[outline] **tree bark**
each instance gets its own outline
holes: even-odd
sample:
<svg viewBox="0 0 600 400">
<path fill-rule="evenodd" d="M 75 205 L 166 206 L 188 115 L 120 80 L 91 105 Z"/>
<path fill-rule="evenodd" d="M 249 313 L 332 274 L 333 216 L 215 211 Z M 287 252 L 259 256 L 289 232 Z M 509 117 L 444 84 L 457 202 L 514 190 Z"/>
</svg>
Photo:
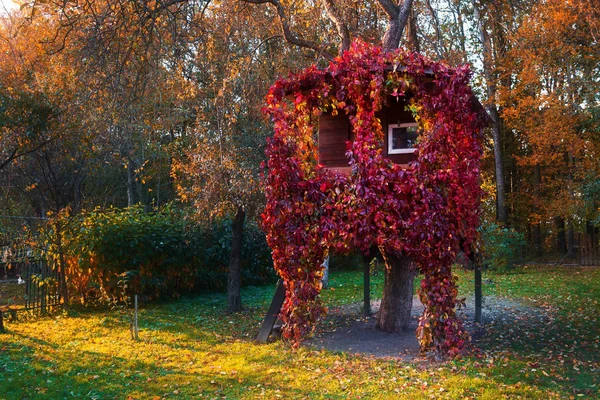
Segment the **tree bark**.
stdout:
<svg viewBox="0 0 600 400">
<path fill-rule="evenodd" d="M 567 235 L 566 239 L 567 245 L 567 258 L 575 258 L 575 237 L 573 223 L 570 217 L 567 221 Z M 573 180 L 572 167 L 574 162 L 574 158 L 570 152 L 565 153 L 565 162 L 567 166 L 568 174 L 569 195 L 569 199 L 572 203 L 575 197 L 573 187 Z"/>
<path fill-rule="evenodd" d="M 329 270 L 330 256 L 328 255 L 325 259 L 322 265 L 323 267 L 322 287 L 322 289 L 328 289 L 329 285 L 328 286 L 329 274 Z"/>
<path fill-rule="evenodd" d="M 402 331 L 408 328 L 410 321 L 412 305 L 414 285 L 414 273 L 411 267 L 411 260 L 406 257 L 388 254 L 384 257 L 386 266 L 385 273 L 384 288 L 380 307 L 377 316 L 376 328 L 389 333 Z"/>
<path fill-rule="evenodd" d="M 334 24 L 340 38 L 340 45 L 338 53 L 340 56 L 345 51 L 349 50 L 351 42 L 349 30 L 347 25 L 343 19 L 341 14 L 336 6 L 332 0 L 324 0 L 324 4 L 327 15 Z"/>
<path fill-rule="evenodd" d="M 244 224 L 246 212 L 243 207 L 239 206 L 237 210 L 232 226 L 232 238 L 228 274 L 228 305 L 227 312 L 238 312 L 242 310 L 242 304 L 240 291 L 241 285 L 241 254 Z"/>
<path fill-rule="evenodd" d="M 377 328 L 387 332 L 395 332 L 406 329 L 409 325 L 412 306 L 414 275 L 410 268 L 411 262 L 406 258 L 401 258 L 391 255 L 384 255 L 386 267 L 384 286 L 380 309 L 377 315 Z M 413 0 L 405 0 L 400 8 L 391 0 L 378 0 L 379 4 L 388 17 L 388 26 L 382 41 L 383 51 L 392 51 L 398 48 L 404 31 L 411 15 L 412 5 Z M 409 41 L 414 46 L 418 46 L 414 29 L 412 29 Z M 365 315 L 368 311 L 365 304 Z M 365 303 L 367 295 L 365 287 Z M 365 269 L 365 281 L 367 273 Z"/>
<path fill-rule="evenodd" d="M 408 49 L 415 52 L 420 53 L 420 43 L 418 38 L 417 31 L 416 16 L 414 6 L 410 12 L 408 25 L 407 26 L 407 36 L 408 40 L 407 45 Z"/>
<path fill-rule="evenodd" d="M 399 7 L 390 0 L 378 0 L 378 2 L 388 17 L 388 26 L 382 41 L 382 46 L 384 51 L 391 51 L 398 48 L 405 28 L 407 24 L 412 6 L 413 0 L 405 0 L 401 7 Z"/>
<path fill-rule="evenodd" d="M 430 0 L 426 0 L 426 5 L 428 9 L 432 19 L 432 24 L 434 25 L 434 29 L 436 34 L 436 40 L 434 45 L 435 51 L 439 59 L 443 58 L 447 51 L 444 45 L 443 46 L 442 34 L 439 19 L 437 13 L 434 9 L 432 5 Z"/>
<path fill-rule="evenodd" d="M 133 164 L 129 158 L 126 165 L 127 169 L 127 193 L 128 207 L 132 207 L 135 203 L 135 197 L 134 193 L 135 191 L 134 172 L 132 168 L 133 168 Z"/>
<path fill-rule="evenodd" d="M 3 314 L 1 308 L 0 310 L 0 333 L 4 333 L 5 332 L 5 328 L 3 322 Z"/>
</svg>

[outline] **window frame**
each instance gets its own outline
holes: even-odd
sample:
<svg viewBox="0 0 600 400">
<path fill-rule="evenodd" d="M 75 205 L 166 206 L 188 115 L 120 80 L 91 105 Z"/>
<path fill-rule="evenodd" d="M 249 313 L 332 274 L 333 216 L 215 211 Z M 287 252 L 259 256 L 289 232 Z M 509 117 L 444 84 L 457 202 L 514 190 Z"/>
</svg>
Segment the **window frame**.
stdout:
<svg viewBox="0 0 600 400">
<path fill-rule="evenodd" d="M 388 126 L 388 135 L 387 139 L 388 143 L 388 154 L 411 154 L 416 151 L 416 147 L 397 149 L 392 149 L 393 141 L 393 128 L 403 128 L 416 127 L 418 132 L 418 122 L 406 122 L 408 123 L 390 124 Z"/>
</svg>

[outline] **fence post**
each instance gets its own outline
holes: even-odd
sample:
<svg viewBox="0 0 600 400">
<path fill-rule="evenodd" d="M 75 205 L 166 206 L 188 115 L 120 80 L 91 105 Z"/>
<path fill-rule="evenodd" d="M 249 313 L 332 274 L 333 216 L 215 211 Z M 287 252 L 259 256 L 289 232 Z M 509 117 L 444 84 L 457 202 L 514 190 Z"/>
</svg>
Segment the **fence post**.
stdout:
<svg viewBox="0 0 600 400">
<path fill-rule="evenodd" d="M 66 281 L 66 262 L 65 260 L 62 239 L 61 223 L 59 219 L 57 219 L 55 225 L 58 253 L 59 251 L 59 266 L 60 270 L 59 281 L 60 288 L 59 293 L 61 293 L 63 298 L 63 308 L 66 309 L 68 308 L 69 298 L 68 293 L 68 289 Z"/>
</svg>

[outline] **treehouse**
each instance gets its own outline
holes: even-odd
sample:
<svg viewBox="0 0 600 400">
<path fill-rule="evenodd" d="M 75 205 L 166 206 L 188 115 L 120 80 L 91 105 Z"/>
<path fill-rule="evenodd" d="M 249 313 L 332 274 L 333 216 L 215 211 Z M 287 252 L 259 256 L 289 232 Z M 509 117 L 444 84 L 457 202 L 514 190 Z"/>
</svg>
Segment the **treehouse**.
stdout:
<svg viewBox="0 0 600 400">
<path fill-rule="evenodd" d="M 396 98 L 389 96 L 387 106 L 377 113 L 376 117 L 380 119 L 384 136 L 383 147 L 383 156 L 400 165 L 407 166 L 412 161 L 416 159 L 415 147 L 419 136 L 418 126 L 412 113 L 408 108 L 410 96 Z M 323 113 L 319 118 L 318 143 L 319 164 L 327 168 L 348 174 L 350 169 L 346 155 L 346 142 L 354 140 L 351 124 L 347 115 L 340 111 L 336 116 L 331 113 Z M 479 101 L 473 96 L 471 100 L 471 109 L 481 115 L 485 120 L 489 118 Z M 428 86 L 433 89 L 432 79 Z"/>
</svg>

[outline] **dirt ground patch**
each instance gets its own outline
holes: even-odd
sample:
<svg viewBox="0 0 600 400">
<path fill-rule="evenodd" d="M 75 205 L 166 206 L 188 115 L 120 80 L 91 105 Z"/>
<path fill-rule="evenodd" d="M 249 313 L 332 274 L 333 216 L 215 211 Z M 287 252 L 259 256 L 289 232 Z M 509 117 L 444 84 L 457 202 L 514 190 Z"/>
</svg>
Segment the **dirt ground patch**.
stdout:
<svg viewBox="0 0 600 400">
<path fill-rule="evenodd" d="M 390 334 L 375 329 L 375 314 L 379 308 L 379 300 L 372 302 L 373 317 L 364 318 L 361 311 L 362 303 L 330 309 L 328 314 L 317 326 L 314 337 L 306 342 L 308 346 L 342 352 L 372 356 L 379 358 L 397 358 L 410 361 L 420 359 L 418 343 L 415 334 L 418 318 L 422 314 L 424 307 L 415 295 L 413 302 L 411 322 L 408 331 Z M 484 300 L 482 311 L 483 326 L 474 323 L 474 298 L 467 298 L 466 307 L 460 310 L 459 314 L 475 342 L 483 334 L 486 324 L 503 321 L 518 320 L 521 314 L 540 314 L 541 310 L 522 303 L 503 298 L 487 296 Z"/>
</svg>

